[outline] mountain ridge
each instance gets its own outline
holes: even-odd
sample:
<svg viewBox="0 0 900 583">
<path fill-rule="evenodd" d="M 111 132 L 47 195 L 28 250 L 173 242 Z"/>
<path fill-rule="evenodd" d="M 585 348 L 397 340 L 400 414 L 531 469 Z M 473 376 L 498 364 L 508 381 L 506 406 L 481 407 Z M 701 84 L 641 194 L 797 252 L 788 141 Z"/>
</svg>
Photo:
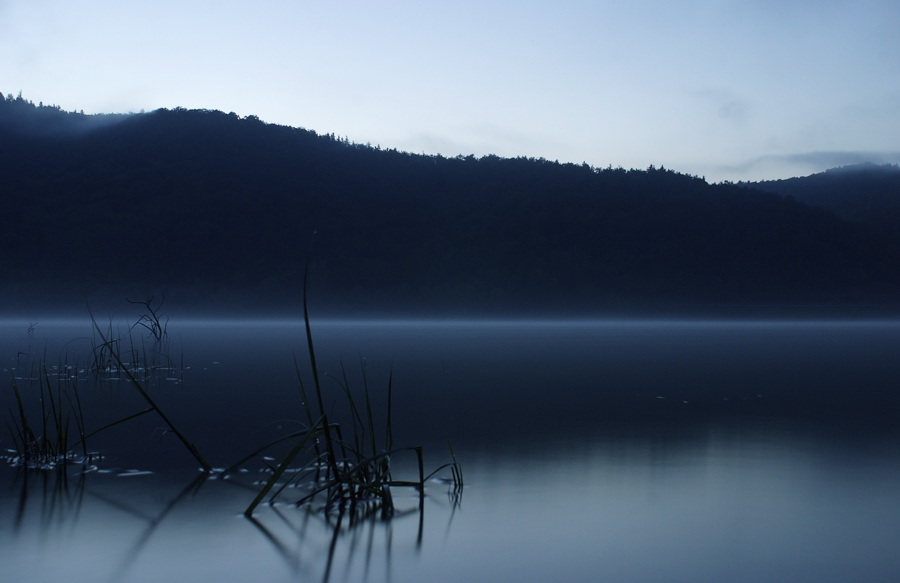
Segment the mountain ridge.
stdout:
<svg viewBox="0 0 900 583">
<path fill-rule="evenodd" d="M 24 99 L 8 99 L 0 103 L 3 195 L 7 209 L 0 224 L 5 266 L 0 281 L 9 297 L 48 298 L 61 288 L 82 295 L 133 295 L 159 289 L 185 302 L 234 304 L 296 302 L 313 233 L 311 293 L 324 304 L 388 310 L 465 311 L 606 311 L 690 305 L 747 304 L 894 303 L 898 297 L 900 249 L 893 238 L 857 222 L 752 184 L 715 184 L 661 167 L 643 170 L 605 169 L 526 158 L 428 156 L 351 143 L 345 139 L 211 110 L 164 109 L 110 118 L 91 126 L 87 115 L 45 112 Z M 46 131 L 54 117 L 75 116 L 85 131 Z M 28 132 L 24 115 L 43 115 L 42 132 Z"/>
</svg>

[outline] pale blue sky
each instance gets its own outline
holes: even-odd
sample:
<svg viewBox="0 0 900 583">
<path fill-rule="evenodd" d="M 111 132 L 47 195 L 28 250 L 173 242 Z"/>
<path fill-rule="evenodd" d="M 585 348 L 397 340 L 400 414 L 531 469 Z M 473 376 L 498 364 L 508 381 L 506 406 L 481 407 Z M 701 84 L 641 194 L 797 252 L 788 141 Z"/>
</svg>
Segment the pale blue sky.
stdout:
<svg viewBox="0 0 900 583">
<path fill-rule="evenodd" d="M 0 91 L 88 113 L 123 112 L 177 107 L 217 109 L 411 152 L 539 157 L 568 162 L 643 168 L 652 164 L 707 177 L 709 181 L 790 177 L 859 161 L 900 163 L 900 3 L 895 0 L 777 0 L 481 1 L 173 0 L 0 0 Z"/>
</svg>

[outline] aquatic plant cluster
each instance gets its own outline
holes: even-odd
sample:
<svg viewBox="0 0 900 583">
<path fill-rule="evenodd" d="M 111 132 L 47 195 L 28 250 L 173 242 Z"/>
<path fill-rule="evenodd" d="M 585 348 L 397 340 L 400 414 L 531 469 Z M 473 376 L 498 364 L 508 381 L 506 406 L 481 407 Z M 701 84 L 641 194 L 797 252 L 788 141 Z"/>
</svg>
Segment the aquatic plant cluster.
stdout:
<svg viewBox="0 0 900 583">
<path fill-rule="evenodd" d="M 333 421 L 325 410 L 305 295 L 304 318 L 313 390 L 307 391 L 299 362 L 295 361 L 303 418 L 300 430 L 284 433 L 226 467 L 215 469 L 183 431 L 173 423 L 146 388 L 151 381 L 179 382 L 184 367 L 176 365 L 168 352 L 167 320 L 160 315 L 161 302 L 155 304 L 154 299 L 130 303 L 142 305 L 146 311 L 130 329 L 145 328 L 150 343 L 115 337 L 111 327 L 104 330 L 91 315 L 94 327 L 89 363 L 33 364 L 26 375 L 12 379 L 15 410 L 10 409 L 6 426 L 12 444 L 2 456 L 9 465 L 26 470 L 65 470 L 66 466 L 81 465 L 86 472 L 95 469 L 103 455 L 88 448 L 88 440 L 98 433 L 146 415 L 155 415 L 196 460 L 207 479 L 226 479 L 249 472 L 247 465 L 260 460 L 267 478 L 254 483 L 258 491 L 244 512 L 248 518 L 261 503 L 284 499 L 286 492 L 304 491 L 292 500 L 292 504 L 328 514 L 348 515 L 351 523 L 373 516 L 388 520 L 396 513 L 391 488 L 415 488 L 419 493 L 420 507 L 424 500 L 426 483 L 446 469 L 451 475 L 443 480 L 457 497 L 463 489 L 462 469 L 450 447 L 451 460 L 426 475 L 422 446 L 396 447 L 393 441 L 391 411 L 392 385 L 388 379 L 386 417 L 380 431 L 376 426 L 373 402 L 364 368 L 362 398 L 355 396 L 345 374 L 340 388 L 349 412 L 349 427 Z M 147 407 L 94 429 L 87 428 L 80 394 L 87 381 L 126 382 Z M 392 455 L 414 454 L 418 470 L 417 480 L 397 480 L 392 476 Z M 39 411 L 31 412 L 25 402 L 39 402 Z M 28 383 L 28 394 L 21 383 Z"/>
<path fill-rule="evenodd" d="M 88 432 L 81 397 L 82 387 L 96 381 L 116 382 L 126 377 L 142 390 L 142 385 L 153 379 L 163 379 L 169 382 L 180 382 L 180 370 L 168 355 L 158 339 L 150 349 L 142 342 L 138 345 L 133 337 L 129 338 L 130 344 L 125 348 L 123 339 L 105 340 L 112 337 L 112 328 L 104 332 L 97 326 L 88 359 L 82 362 L 75 359 L 70 363 L 65 356 L 59 364 L 36 361 L 30 353 L 18 352 L 16 372 L 11 384 L 15 407 L 6 420 L 6 427 L 12 446 L 4 451 L 3 457 L 7 463 L 15 467 L 48 470 L 72 464 L 91 465 L 102 458 L 101 453 L 88 450 L 88 439 L 105 430 L 154 411 L 152 407 L 113 421 Z M 39 403 L 39 413 L 30 415 L 25 401 Z M 28 332 L 33 332 L 33 323 Z"/>
</svg>

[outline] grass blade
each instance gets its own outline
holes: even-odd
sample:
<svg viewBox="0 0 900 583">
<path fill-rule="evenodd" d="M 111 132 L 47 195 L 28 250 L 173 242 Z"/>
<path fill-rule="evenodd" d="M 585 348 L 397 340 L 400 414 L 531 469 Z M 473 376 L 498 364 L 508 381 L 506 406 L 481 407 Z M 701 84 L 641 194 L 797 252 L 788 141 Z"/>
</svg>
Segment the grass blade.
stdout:
<svg viewBox="0 0 900 583">
<path fill-rule="evenodd" d="M 195 445 L 186 438 L 174 425 L 157 405 L 133 374 L 124 364 L 118 352 L 113 346 L 113 342 L 107 340 L 92 314 L 91 318 L 98 334 L 103 341 L 103 344 L 109 348 L 110 355 L 135 390 L 151 407 L 168 427 L 177 437 L 191 454 L 201 465 L 204 472 L 209 473 L 212 471 L 212 467 L 199 452 Z"/>
<path fill-rule="evenodd" d="M 299 453 L 307 448 L 306 444 L 313 434 L 309 432 L 301 441 L 297 442 L 291 450 L 286 454 L 281 463 L 275 470 L 270 478 L 257 494 L 257 495 L 245 511 L 243 515 L 250 517 L 255 509 L 273 487 L 284 472 L 290 465 Z"/>
</svg>

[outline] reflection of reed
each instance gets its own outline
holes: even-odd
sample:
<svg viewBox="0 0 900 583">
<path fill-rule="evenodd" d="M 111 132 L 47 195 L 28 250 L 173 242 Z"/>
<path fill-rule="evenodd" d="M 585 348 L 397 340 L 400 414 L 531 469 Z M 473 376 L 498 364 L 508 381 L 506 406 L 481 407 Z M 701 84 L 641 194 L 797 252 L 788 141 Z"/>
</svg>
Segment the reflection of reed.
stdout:
<svg viewBox="0 0 900 583">
<path fill-rule="evenodd" d="M 110 581 L 121 581 L 144 549 L 159 526 L 175 507 L 189 495 L 197 493 L 209 477 L 201 473 L 189 483 L 158 512 L 149 513 L 142 511 L 127 503 L 87 488 L 87 478 L 96 468 L 89 466 L 58 465 L 55 469 L 38 471 L 24 467 L 16 468 L 12 487 L 18 487 L 18 501 L 13 522 L 13 533 L 19 534 L 26 523 L 26 518 L 35 512 L 39 512 L 39 524 L 41 533 L 50 533 L 66 527 L 74 531 L 77 525 L 86 494 L 119 511 L 138 519 L 147 524 L 128 551 L 124 553 L 121 563 L 110 577 Z M 76 466 L 80 471 L 74 473 Z"/>
<path fill-rule="evenodd" d="M 310 548 L 309 544 L 315 535 L 309 532 L 310 524 L 324 525 L 329 533 L 324 565 L 321 569 L 321 582 L 326 583 L 330 580 L 341 540 L 348 536 L 346 569 L 350 568 L 354 558 L 363 552 L 363 571 L 365 580 L 369 578 L 374 552 L 376 533 L 379 526 L 384 527 L 385 566 L 390 572 L 394 533 L 393 526 L 395 520 L 416 516 L 418 520 L 415 547 L 421 549 L 424 533 L 425 491 L 419 490 L 416 506 L 405 510 L 396 510 L 390 518 L 384 519 L 378 505 L 342 504 L 329 510 L 308 504 L 300 507 L 299 520 L 292 522 L 291 518 L 276 505 L 270 506 L 271 513 L 287 528 L 287 534 L 276 534 L 275 529 L 267 526 L 255 516 L 246 517 L 272 546 L 294 575 L 310 570 L 308 565 L 304 570 L 304 562 L 301 557 L 301 551 Z M 458 488 L 452 488 L 447 491 L 452 507 L 447 529 L 449 529 L 456 511 L 460 507 L 462 491 Z M 292 546 L 291 539 L 297 541 Z"/>
<path fill-rule="evenodd" d="M 448 499 L 451 505 L 451 510 L 447 525 L 445 532 L 445 536 L 449 534 L 451 526 L 457 510 L 461 508 L 462 493 L 462 489 L 458 488 L 452 488 L 454 489 L 449 489 L 447 493 Z"/>
<path fill-rule="evenodd" d="M 156 514 L 148 516 L 132 508 L 125 504 L 93 492 L 92 495 L 110 505 L 146 522 L 146 526 L 129 551 L 124 554 L 122 562 L 114 571 L 109 580 L 116 582 L 123 580 L 124 576 L 135 562 L 161 523 L 174 508 L 190 494 L 196 494 L 206 482 L 207 474 L 200 474 L 189 483 Z"/>
<path fill-rule="evenodd" d="M 20 532 L 28 511 L 32 490 L 40 491 L 36 503 L 39 507 L 41 528 L 46 531 L 52 528 L 58 528 L 70 520 L 72 529 L 76 525 L 84 498 L 85 486 L 85 472 L 80 472 L 74 484 L 70 484 L 68 471 L 64 465 L 49 471 L 34 471 L 24 467 L 17 467 L 13 481 L 13 488 L 19 486 L 19 496 L 13 526 L 13 533 Z"/>
<path fill-rule="evenodd" d="M 379 525 L 385 526 L 386 530 L 385 558 L 389 569 L 392 552 L 392 521 L 382 521 L 376 515 L 364 520 L 356 520 L 353 527 L 349 526 L 348 509 L 341 509 L 332 516 L 325 517 L 309 509 L 302 511 L 300 523 L 295 525 L 275 506 L 271 510 L 288 528 L 290 534 L 278 536 L 258 519 L 251 516 L 247 518 L 270 543 L 295 575 L 301 571 L 304 563 L 301 558 L 301 551 L 312 536 L 308 531 L 312 518 L 317 518 L 331 529 L 325 556 L 325 564 L 321 568 L 321 582 L 326 583 L 330 580 L 339 543 L 344 536 L 350 534 L 350 542 L 348 552 L 349 559 L 359 554 L 359 536 L 362 531 L 367 531 L 363 568 L 367 580 L 373 556 L 376 530 Z M 298 542 L 293 549 L 290 545 L 290 539 L 294 539 Z M 422 532 L 418 532 L 417 545 L 421 544 Z M 352 561 L 347 562 L 348 569 Z"/>
</svg>

